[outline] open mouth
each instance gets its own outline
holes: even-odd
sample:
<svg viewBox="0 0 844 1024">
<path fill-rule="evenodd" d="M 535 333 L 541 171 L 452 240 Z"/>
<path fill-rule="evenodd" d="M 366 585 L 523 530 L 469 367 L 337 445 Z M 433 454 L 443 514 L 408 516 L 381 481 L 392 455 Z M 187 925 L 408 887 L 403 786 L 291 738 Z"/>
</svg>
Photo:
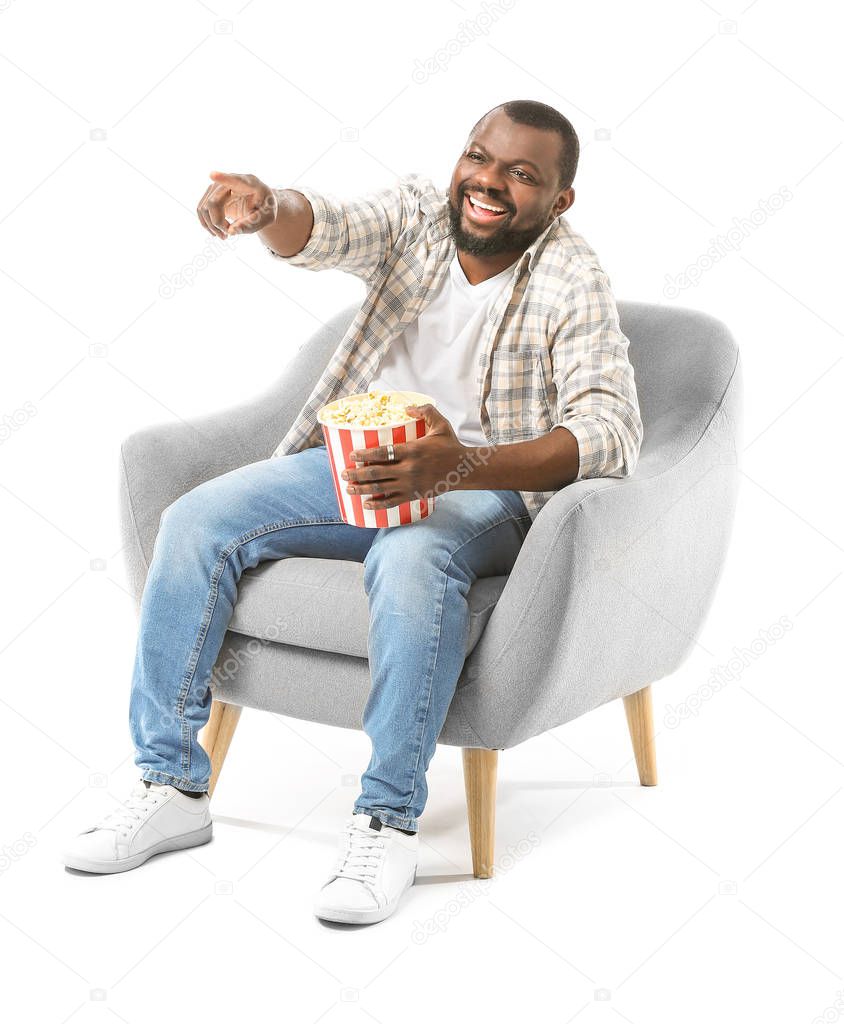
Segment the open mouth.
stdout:
<svg viewBox="0 0 844 1024">
<path fill-rule="evenodd" d="M 466 192 L 464 196 L 464 207 L 469 218 L 478 223 L 487 223 L 505 218 L 509 211 L 497 204 L 483 200 Z"/>
</svg>

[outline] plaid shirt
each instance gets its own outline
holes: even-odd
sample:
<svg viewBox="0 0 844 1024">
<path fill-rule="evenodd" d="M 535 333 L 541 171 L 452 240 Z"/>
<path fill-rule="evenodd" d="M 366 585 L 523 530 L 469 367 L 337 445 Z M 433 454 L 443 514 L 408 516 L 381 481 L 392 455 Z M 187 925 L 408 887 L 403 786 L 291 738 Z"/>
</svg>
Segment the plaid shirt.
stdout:
<svg viewBox="0 0 844 1024">
<path fill-rule="evenodd" d="M 474 399 L 488 444 L 507 444 L 536 438 L 564 426 L 575 436 L 579 451 L 578 479 L 601 476 L 628 477 L 637 464 L 643 431 L 632 367 L 627 357 L 628 340 L 621 330 L 610 283 L 593 251 L 559 214 L 515 263 L 511 279 L 489 309 L 476 375 Z M 303 187 L 298 189 L 313 206 L 314 226 L 302 251 L 287 258 L 264 246 L 273 258 L 310 270 L 336 269 L 354 274 L 367 285 L 367 296 L 303 408 L 274 452 L 273 458 L 325 443 L 317 413 L 327 403 L 344 395 L 366 391 L 390 342 L 418 317 L 442 283 L 457 249 L 449 229 L 447 193 L 422 176 L 413 174 L 398 178 L 394 185 L 349 201 Z M 532 521 L 555 491 L 519 491 Z"/>
</svg>

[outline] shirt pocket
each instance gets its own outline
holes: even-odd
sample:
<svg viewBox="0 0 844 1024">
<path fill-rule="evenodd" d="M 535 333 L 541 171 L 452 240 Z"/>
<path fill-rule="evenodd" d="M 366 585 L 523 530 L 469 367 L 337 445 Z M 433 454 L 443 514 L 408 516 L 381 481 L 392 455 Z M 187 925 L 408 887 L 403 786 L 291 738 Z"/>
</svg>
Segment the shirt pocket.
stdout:
<svg viewBox="0 0 844 1024">
<path fill-rule="evenodd" d="M 499 350 L 495 355 L 492 391 L 489 397 L 492 405 L 499 408 L 507 423 L 511 441 L 529 440 L 548 432 L 552 421 L 552 406 L 549 402 L 547 381 L 550 377 L 550 364 L 547 369 L 543 364 L 543 355 L 537 348 L 524 347 Z"/>
</svg>

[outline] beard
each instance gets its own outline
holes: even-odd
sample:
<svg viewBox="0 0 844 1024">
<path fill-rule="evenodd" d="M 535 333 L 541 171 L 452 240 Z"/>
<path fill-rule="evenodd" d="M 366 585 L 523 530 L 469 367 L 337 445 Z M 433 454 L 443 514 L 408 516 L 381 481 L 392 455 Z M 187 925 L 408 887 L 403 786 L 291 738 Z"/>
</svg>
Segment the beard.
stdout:
<svg viewBox="0 0 844 1024">
<path fill-rule="evenodd" d="M 468 254 L 476 256 L 489 256 L 512 251 L 524 252 L 543 232 L 552 221 L 548 216 L 532 225 L 524 228 L 514 229 L 505 224 L 496 230 L 485 235 L 464 230 L 461 224 L 463 217 L 463 201 L 465 192 L 460 189 L 459 196 L 460 202 L 456 209 L 448 192 L 448 208 L 450 232 L 458 249 Z"/>
</svg>

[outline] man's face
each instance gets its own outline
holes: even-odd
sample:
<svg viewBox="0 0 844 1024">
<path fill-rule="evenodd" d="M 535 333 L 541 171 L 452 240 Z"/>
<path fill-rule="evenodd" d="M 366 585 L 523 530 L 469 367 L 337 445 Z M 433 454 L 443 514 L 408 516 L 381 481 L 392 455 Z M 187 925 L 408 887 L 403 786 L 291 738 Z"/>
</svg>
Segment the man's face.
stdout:
<svg viewBox="0 0 844 1024">
<path fill-rule="evenodd" d="M 502 110 L 480 124 L 468 141 L 455 167 L 448 194 L 450 229 L 458 249 L 472 255 L 483 256 L 512 252 L 519 254 L 525 251 L 555 218 L 573 203 L 574 189 L 560 190 L 558 173 L 561 139 L 555 132 L 513 123 Z M 469 195 L 487 205 L 503 209 L 504 213 L 492 213 L 472 205 Z"/>
</svg>

